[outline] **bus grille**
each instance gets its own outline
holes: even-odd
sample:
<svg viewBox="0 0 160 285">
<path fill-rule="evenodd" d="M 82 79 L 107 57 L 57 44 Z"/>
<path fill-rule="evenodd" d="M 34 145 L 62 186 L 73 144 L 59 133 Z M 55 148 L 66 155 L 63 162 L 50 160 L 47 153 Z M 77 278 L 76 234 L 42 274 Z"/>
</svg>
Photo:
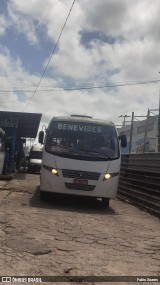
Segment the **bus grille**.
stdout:
<svg viewBox="0 0 160 285">
<path fill-rule="evenodd" d="M 99 180 L 100 174 L 101 173 L 93 172 L 82 171 L 72 170 L 62 169 L 62 171 L 63 177 L 72 178 L 78 178 L 90 180 Z"/>
<path fill-rule="evenodd" d="M 76 190 L 91 191 L 93 191 L 95 187 L 95 185 L 79 185 L 71 183 L 65 183 L 66 188 Z"/>
</svg>

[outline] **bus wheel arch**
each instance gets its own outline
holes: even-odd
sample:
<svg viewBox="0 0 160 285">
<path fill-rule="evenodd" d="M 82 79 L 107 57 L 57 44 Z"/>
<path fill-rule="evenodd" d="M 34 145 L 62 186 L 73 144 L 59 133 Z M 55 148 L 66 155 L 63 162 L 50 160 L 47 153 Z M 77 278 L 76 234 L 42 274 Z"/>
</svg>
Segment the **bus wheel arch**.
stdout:
<svg viewBox="0 0 160 285">
<path fill-rule="evenodd" d="M 100 203 L 102 203 L 102 207 L 107 207 L 105 208 L 109 207 L 109 205 L 110 199 L 108 198 L 102 198 L 102 202 Z"/>
</svg>

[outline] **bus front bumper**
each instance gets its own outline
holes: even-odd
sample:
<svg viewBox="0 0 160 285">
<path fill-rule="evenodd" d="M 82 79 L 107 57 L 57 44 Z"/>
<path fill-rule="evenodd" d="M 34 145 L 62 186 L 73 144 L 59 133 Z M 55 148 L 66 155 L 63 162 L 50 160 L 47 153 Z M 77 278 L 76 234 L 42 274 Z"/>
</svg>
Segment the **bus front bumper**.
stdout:
<svg viewBox="0 0 160 285">
<path fill-rule="evenodd" d="M 65 178 L 60 175 L 60 176 L 55 175 L 45 169 L 41 174 L 40 191 L 50 192 L 55 193 L 68 194 L 73 195 L 88 196 L 100 198 L 115 198 L 117 193 L 119 177 L 119 175 L 118 175 L 107 180 L 104 180 L 104 174 L 100 174 L 99 180 L 95 181 L 96 180 L 86 180 L 84 181 L 76 180 L 72 178 Z"/>
</svg>

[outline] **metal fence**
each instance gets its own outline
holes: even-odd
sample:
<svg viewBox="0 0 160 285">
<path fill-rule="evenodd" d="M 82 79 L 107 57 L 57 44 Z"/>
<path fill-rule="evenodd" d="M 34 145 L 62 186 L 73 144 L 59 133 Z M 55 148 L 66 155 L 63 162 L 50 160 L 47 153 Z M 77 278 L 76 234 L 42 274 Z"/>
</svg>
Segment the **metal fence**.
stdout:
<svg viewBox="0 0 160 285">
<path fill-rule="evenodd" d="M 118 197 L 121 198 L 128 198 L 126 199 L 135 203 L 135 204 L 143 207 L 159 215 L 160 215 L 160 153 L 146 153 L 142 154 L 130 154 L 122 155 L 121 168 L 120 178 L 119 182 Z"/>
</svg>

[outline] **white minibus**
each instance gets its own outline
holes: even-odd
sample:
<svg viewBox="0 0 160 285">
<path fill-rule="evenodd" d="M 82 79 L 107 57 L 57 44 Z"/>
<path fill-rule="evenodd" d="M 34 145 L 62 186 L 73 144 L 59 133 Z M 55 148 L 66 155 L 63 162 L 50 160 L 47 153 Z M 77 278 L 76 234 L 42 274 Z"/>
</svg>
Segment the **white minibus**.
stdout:
<svg viewBox="0 0 160 285">
<path fill-rule="evenodd" d="M 111 122 L 107 122 L 102 120 L 94 119 L 88 116 L 73 115 L 66 117 L 54 117 L 51 121 L 46 131 L 46 135 L 44 140 L 44 132 L 40 130 L 39 137 L 39 143 L 44 144 L 40 177 L 40 193 L 42 200 L 47 192 L 51 192 L 85 196 L 90 196 L 98 198 L 102 198 L 102 204 L 108 206 L 109 206 L 109 198 L 115 198 L 117 193 L 120 168 L 120 145 L 115 125 Z M 126 135 L 121 135 L 121 146 L 126 147 Z"/>
</svg>

